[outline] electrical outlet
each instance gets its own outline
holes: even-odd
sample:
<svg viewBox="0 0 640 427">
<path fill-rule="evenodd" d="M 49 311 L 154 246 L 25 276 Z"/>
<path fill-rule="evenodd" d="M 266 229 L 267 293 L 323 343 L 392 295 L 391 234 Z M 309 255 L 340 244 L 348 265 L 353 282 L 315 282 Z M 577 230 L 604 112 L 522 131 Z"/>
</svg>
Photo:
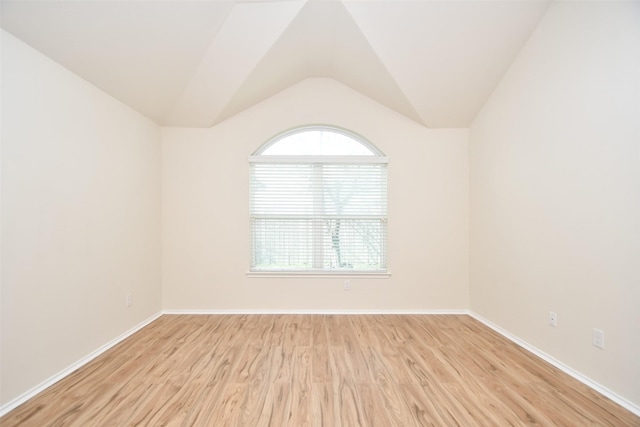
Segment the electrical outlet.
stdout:
<svg viewBox="0 0 640 427">
<path fill-rule="evenodd" d="M 128 307 L 132 306 L 132 293 L 127 293 L 125 296 L 125 306 Z"/>
<path fill-rule="evenodd" d="M 600 348 L 600 349 L 604 349 L 604 331 L 594 328 L 593 330 L 592 341 L 594 346 Z"/>
<path fill-rule="evenodd" d="M 344 290 L 347 291 L 351 290 L 351 284 L 349 280 L 345 280 L 343 286 Z"/>
<path fill-rule="evenodd" d="M 555 328 L 557 325 L 557 313 L 556 313 L 552 311 L 549 314 L 549 319 L 548 321 L 549 325 Z"/>
</svg>

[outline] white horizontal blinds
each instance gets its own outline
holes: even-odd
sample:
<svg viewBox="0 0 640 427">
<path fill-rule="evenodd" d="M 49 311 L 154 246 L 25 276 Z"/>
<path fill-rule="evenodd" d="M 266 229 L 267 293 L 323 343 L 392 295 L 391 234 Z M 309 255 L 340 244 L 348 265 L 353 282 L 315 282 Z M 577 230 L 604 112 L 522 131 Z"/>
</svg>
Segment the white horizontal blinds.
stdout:
<svg viewBox="0 0 640 427">
<path fill-rule="evenodd" d="M 386 271 L 387 189 L 386 158 L 379 157 L 381 163 L 373 163 L 371 158 L 366 162 L 359 162 L 355 159 L 350 163 L 323 163 L 310 156 L 305 164 L 300 158 L 298 163 L 280 162 L 275 158 L 271 162 L 265 161 L 265 156 L 258 162 L 251 162 L 251 184 L 252 270 L 263 271 L 273 270 L 292 271 Z"/>
</svg>

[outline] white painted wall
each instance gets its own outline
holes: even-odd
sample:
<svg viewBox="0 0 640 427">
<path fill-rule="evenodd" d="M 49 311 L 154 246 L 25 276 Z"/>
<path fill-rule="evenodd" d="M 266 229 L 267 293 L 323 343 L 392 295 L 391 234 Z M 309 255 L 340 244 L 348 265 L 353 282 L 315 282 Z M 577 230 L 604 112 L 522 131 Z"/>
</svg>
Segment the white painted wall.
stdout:
<svg viewBox="0 0 640 427">
<path fill-rule="evenodd" d="M 640 406 L 640 2 L 554 2 L 526 45 L 470 128 L 471 194 L 471 308 L 480 315 L 634 403 Z M 600 350 L 590 344 L 593 327 L 605 330 L 605 350 Z M 558 326 L 554 329 L 546 324 L 549 311 L 558 312 Z"/>
<path fill-rule="evenodd" d="M 0 406 L 31 389 L 161 310 L 160 183 L 160 151 L 158 126 L 61 67 L 7 33 L 2 31 L 2 244 Z M 127 309 L 124 304 L 126 292 L 133 292 L 134 305 Z"/>
<path fill-rule="evenodd" d="M 387 310 L 464 309 L 468 308 L 468 130 L 429 130 L 330 79 L 308 79 L 210 129 L 162 128 L 163 243 L 163 304 L 165 309 L 244 310 Z M 390 279 L 351 279 L 352 291 L 342 290 L 343 279 L 281 278 L 248 278 L 246 274 L 249 264 L 249 167 L 247 157 L 261 145 L 280 132 L 298 126 L 319 123 L 336 125 L 361 134 L 389 156 L 389 265 L 392 275 Z"/>
</svg>

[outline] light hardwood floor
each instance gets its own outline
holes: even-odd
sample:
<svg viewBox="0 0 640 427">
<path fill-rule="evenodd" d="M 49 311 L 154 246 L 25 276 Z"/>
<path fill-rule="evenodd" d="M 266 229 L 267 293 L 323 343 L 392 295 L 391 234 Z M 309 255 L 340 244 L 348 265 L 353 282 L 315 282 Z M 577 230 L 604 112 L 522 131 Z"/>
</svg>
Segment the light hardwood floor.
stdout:
<svg viewBox="0 0 640 427">
<path fill-rule="evenodd" d="M 507 426 L 511 425 L 578 426 L 640 426 L 640 418 L 522 349 L 470 317 L 446 315 L 166 315 L 0 419 L 0 426 L 307 426 Z"/>
</svg>

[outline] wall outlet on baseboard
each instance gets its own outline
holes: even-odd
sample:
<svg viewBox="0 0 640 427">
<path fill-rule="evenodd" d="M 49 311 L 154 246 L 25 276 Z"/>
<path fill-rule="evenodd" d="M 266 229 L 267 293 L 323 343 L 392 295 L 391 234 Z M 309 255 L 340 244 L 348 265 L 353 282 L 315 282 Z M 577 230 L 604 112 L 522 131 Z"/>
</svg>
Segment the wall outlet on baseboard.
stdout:
<svg viewBox="0 0 640 427">
<path fill-rule="evenodd" d="M 343 287 L 344 290 L 347 291 L 351 290 L 351 285 L 350 280 L 344 280 Z"/>
<path fill-rule="evenodd" d="M 600 349 L 604 349 L 604 331 L 599 329 L 594 328 L 593 331 L 592 338 L 592 342 L 594 346 L 600 348 Z"/>
<path fill-rule="evenodd" d="M 126 293 L 125 298 L 125 307 L 131 307 L 133 302 L 132 299 L 132 293 Z"/>
<path fill-rule="evenodd" d="M 549 317 L 548 321 L 549 325 L 555 328 L 557 325 L 557 320 L 558 314 L 552 311 L 549 313 Z"/>
</svg>

